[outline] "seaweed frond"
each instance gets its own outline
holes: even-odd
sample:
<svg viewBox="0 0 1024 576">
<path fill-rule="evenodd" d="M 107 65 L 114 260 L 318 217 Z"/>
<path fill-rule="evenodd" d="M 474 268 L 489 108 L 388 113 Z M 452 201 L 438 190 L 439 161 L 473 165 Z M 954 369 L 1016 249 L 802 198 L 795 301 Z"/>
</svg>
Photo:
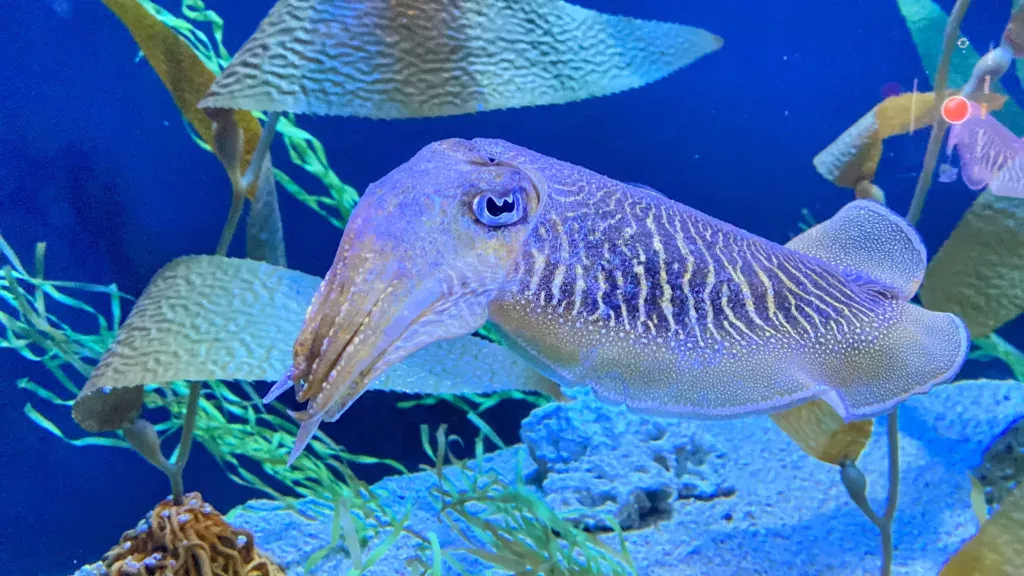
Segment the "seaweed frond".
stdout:
<svg viewBox="0 0 1024 576">
<path fill-rule="evenodd" d="M 460 553 L 474 557 L 499 570 L 520 574 L 543 574 L 549 576 L 609 576 L 637 574 L 620 528 L 613 518 L 607 519 L 619 541 L 618 551 L 595 536 L 560 518 L 524 480 L 521 462 L 517 463 L 515 476 L 510 483 L 494 470 L 481 470 L 484 434 L 478 435 L 475 444 L 475 463 L 471 464 L 455 458 L 448 449 L 452 441 L 461 442 L 458 437 L 447 435 L 443 424 L 435 433 L 432 448 L 428 427 L 421 426 L 421 439 L 424 449 L 433 462 L 437 481 L 430 493 L 448 527 L 465 542 L 464 546 L 440 549 L 436 535 L 420 536 L 420 554 L 410 563 L 427 573 L 439 575 L 442 564 L 446 562 L 465 574 L 456 555 Z"/>
<path fill-rule="evenodd" d="M 279 184 L 300 201 L 339 228 L 343 228 L 359 196 L 356 190 L 342 181 L 329 165 L 323 145 L 310 133 L 299 127 L 294 114 L 284 114 L 278 120 L 276 130 L 283 138 L 291 161 L 321 182 L 326 189 L 326 193 L 309 193 L 291 177 L 275 167 L 274 174 Z M 215 12 L 207 8 L 203 0 L 182 0 L 181 16 L 176 15 L 150 0 L 136 0 L 143 7 L 185 40 L 207 68 L 219 75 L 227 65 L 232 56 L 223 44 L 224 20 Z M 198 146 L 210 152 L 211 148 L 200 134 L 196 133 L 188 122 L 183 123 Z M 251 112 L 258 119 L 266 123 L 267 115 L 259 112 Z M 200 27 L 209 27 L 209 33 L 204 32 Z"/>
<path fill-rule="evenodd" d="M 397 521 L 384 510 L 377 495 L 351 471 L 350 465 L 382 465 L 403 474 L 409 471 L 396 461 L 352 454 L 322 433 L 317 433 L 305 454 L 290 466 L 286 466 L 289 445 L 298 428 L 283 406 L 276 403 L 264 406 L 252 383 L 215 381 L 202 382 L 194 438 L 215 458 L 232 481 L 275 498 L 298 512 L 295 502 L 298 498 L 312 498 L 323 501 L 327 507 L 342 500 L 350 516 L 354 532 L 363 543 L 384 526 L 397 525 Z M 132 448 L 120 431 L 73 438 L 54 421 L 63 419 L 95 365 L 113 341 L 122 317 L 122 308 L 132 299 L 113 286 L 48 280 L 44 276 L 45 243 L 36 244 L 34 273 L 30 273 L 4 238 L 0 234 L 0 347 L 14 350 L 28 360 L 40 363 L 52 373 L 55 383 L 44 385 L 26 378 L 16 384 L 36 398 L 26 403 L 23 412 L 37 425 L 71 445 Z M 162 442 L 180 431 L 186 406 L 190 383 L 178 381 L 167 387 L 147 386 L 143 402 L 146 411 L 166 410 L 170 417 L 156 418 L 154 429 Z M 103 311 L 92 302 L 98 296 L 108 301 L 109 310 Z"/>
</svg>

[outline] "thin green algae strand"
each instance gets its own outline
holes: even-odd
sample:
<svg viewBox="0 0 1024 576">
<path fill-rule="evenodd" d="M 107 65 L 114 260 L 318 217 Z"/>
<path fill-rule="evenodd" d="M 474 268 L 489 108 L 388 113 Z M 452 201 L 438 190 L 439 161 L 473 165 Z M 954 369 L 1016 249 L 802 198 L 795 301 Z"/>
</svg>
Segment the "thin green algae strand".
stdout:
<svg viewBox="0 0 1024 576">
<path fill-rule="evenodd" d="M 22 408 L 27 417 L 48 432 L 75 446 L 101 446 L 131 448 L 119 431 L 92 434 L 77 438 L 69 436 L 37 407 L 39 402 L 68 411 L 82 387 L 76 382 L 88 377 L 115 338 L 123 304 L 132 299 L 113 286 L 51 280 L 44 278 L 45 243 L 36 246 L 34 272 L 29 272 L 8 243 L 0 235 L 0 252 L 5 264 L 0 270 L 0 321 L 4 327 L 0 348 L 12 349 L 31 361 L 39 362 L 51 372 L 59 386 L 45 386 L 24 377 L 16 385 L 36 397 Z M 361 535 L 370 531 L 372 518 L 383 518 L 381 511 L 372 509 L 377 499 L 349 468 L 350 464 L 383 465 L 399 473 L 409 473 L 401 464 L 390 460 L 352 454 L 323 434 L 317 434 L 306 453 L 289 467 L 284 466 L 288 447 L 298 427 L 280 404 L 264 405 L 251 382 L 204 381 L 194 435 L 233 481 L 266 494 L 290 506 L 295 495 L 312 498 L 345 497 L 360 511 L 357 524 Z M 154 427 L 163 441 L 179 431 L 184 414 L 188 383 L 178 380 L 162 386 L 145 386 L 142 398 L 145 410 L 169 413 Z M 108 311 L 102 313 L 96 301 L 107 302 Z"/>
</svg>

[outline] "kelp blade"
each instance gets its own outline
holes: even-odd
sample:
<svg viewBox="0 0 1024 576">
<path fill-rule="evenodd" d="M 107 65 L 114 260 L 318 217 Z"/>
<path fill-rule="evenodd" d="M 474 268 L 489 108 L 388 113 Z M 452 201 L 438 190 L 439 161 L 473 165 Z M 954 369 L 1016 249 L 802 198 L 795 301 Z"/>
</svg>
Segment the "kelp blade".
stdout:
<svg viewBox="0 0 1024 576">
<path fill-rule="evenodd" d="M 1019 487 L 1004 499 L 999 509 L 983 523 L 977 534 L 969 540 L 961 548 L 942 569 L 941 576 L 1018 576 L 1024 573 L 1024 489 Z"/>
<path fill-rule="evenodd" d="M 292 364 L 292 346 L 304 320 L 306 309 L 322 279 L 318 277 L 256 261 L 215 256 L 187 256 L 176 259 L 160 270 L 144 291 L 73 405 L 74 419 L 90 433 L 118 429 L 131 420 L 140 409 L 144 384 L 164 385 L 177 381 L 236 380 L 276 381 Z M 549 382 L 505 348 L 478 338 L 466 336 L 430 344 L 387 371 L 370 385 L 372 389 L 424 393 L 489 392 L 510 389 L 537 389 Z"/>
<path fill-rule="evenodd" d="M 927 309 L 954 313 L 964 320 L 973 338 L 985 337 L 1024 311 L 1024 199 L 997 197 L 988 190 L 978 197 L 930 263 L 920 294 L 921 301 Z"/>
<path fill-rule="evenodd" d="M 163 23 L 136 0 L 103 0 L 104 4 L 119 18 L 129 31 L 148 61 L 171 95 L 181 112 L 208 146 L 214 148 L 212 121 L 197 105 L 217 77 L 202 61 L 184 39 Z M 242 132 L 244 139 L 241 171 L 246 170 L 261 135 L 260 124 L 250 112 L 236 112 L 235 120 Z M 250 196 L 254 193 L 253 189 L 249 191 Z M 233 169 L 226 167 L 229 172 Z"/>
<path fill-rule="evenodd" d="M 390 119 L 452 115 L 508 108 L 565 103 L 622 91 L 653 82 L 721 47 L 722 39 L 704 30 L 681 25 L 613 16 L 554 0 L 279 0 L 255 34 L 246 42 L 200 104 L 202 108 L 277 111 Z"/>
<path fill-rule="evenodd" d="M 931 92 L 911 92 L 888 97 L 869 111 L 814 157 L 812 162 L 819 174 L 840 187 L 853 188 L 863 182 L 869 182 L 874 179 L 882 154 L 884 139 L 930 127 L 935 117 L 935 94 Z M 971 98 L 985 104 L 990 111 L 1002 110 L 1007 104 L 1007 97 L 999 94 L 979 94 Z"/>
<path fill-rule="evenodd" d="M 770 416 L 774 423 L 778 426 L 808 454 L 824 462 L 838 466 L 844 462 L 856 462 L 871 436 L 873 423 L 870 419 L 845 423 L 840 415 L 824 401 L 815 400 L 784 411 L 772 413 Z"/>
</svg>

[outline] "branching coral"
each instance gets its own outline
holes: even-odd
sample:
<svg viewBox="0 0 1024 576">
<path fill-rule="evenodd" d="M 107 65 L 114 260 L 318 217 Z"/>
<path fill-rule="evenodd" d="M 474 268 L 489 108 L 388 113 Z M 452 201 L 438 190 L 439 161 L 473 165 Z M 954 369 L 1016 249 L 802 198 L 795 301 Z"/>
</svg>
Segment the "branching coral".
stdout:
<svg viewBox="0 0 1024 576">
<path fill-rule="evenodd" d="M 284 576 L 285 572 L 256 548 L 252 533 L 232 527 L 210 504 L 204 502 L 198 492 L 186 494 L 183 505 L 175 505 L 170 499 L 160 502 L 151 513 L 134 528 L 124 533 L 119 543 L 104 555 L 103 564 L 112 576 L 142 575 L 187 576 Z"/>
</svg>

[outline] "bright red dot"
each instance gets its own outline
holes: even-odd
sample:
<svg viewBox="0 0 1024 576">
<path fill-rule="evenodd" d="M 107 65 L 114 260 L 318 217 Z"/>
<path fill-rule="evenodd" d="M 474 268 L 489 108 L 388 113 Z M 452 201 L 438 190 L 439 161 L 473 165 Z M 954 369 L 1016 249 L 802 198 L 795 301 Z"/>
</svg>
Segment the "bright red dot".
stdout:
<svg viewBox="0 0 1024 576">
<path fill-rule="evenodd" d="M 965 121 L 968 117 L 970 113 L 970 106 L 968 100 L 960 95 L 948 97 L 943 103 L 941 109 L 941 113 L 944 120 L 951 124 L 959 124 Z"/>
</svg>

